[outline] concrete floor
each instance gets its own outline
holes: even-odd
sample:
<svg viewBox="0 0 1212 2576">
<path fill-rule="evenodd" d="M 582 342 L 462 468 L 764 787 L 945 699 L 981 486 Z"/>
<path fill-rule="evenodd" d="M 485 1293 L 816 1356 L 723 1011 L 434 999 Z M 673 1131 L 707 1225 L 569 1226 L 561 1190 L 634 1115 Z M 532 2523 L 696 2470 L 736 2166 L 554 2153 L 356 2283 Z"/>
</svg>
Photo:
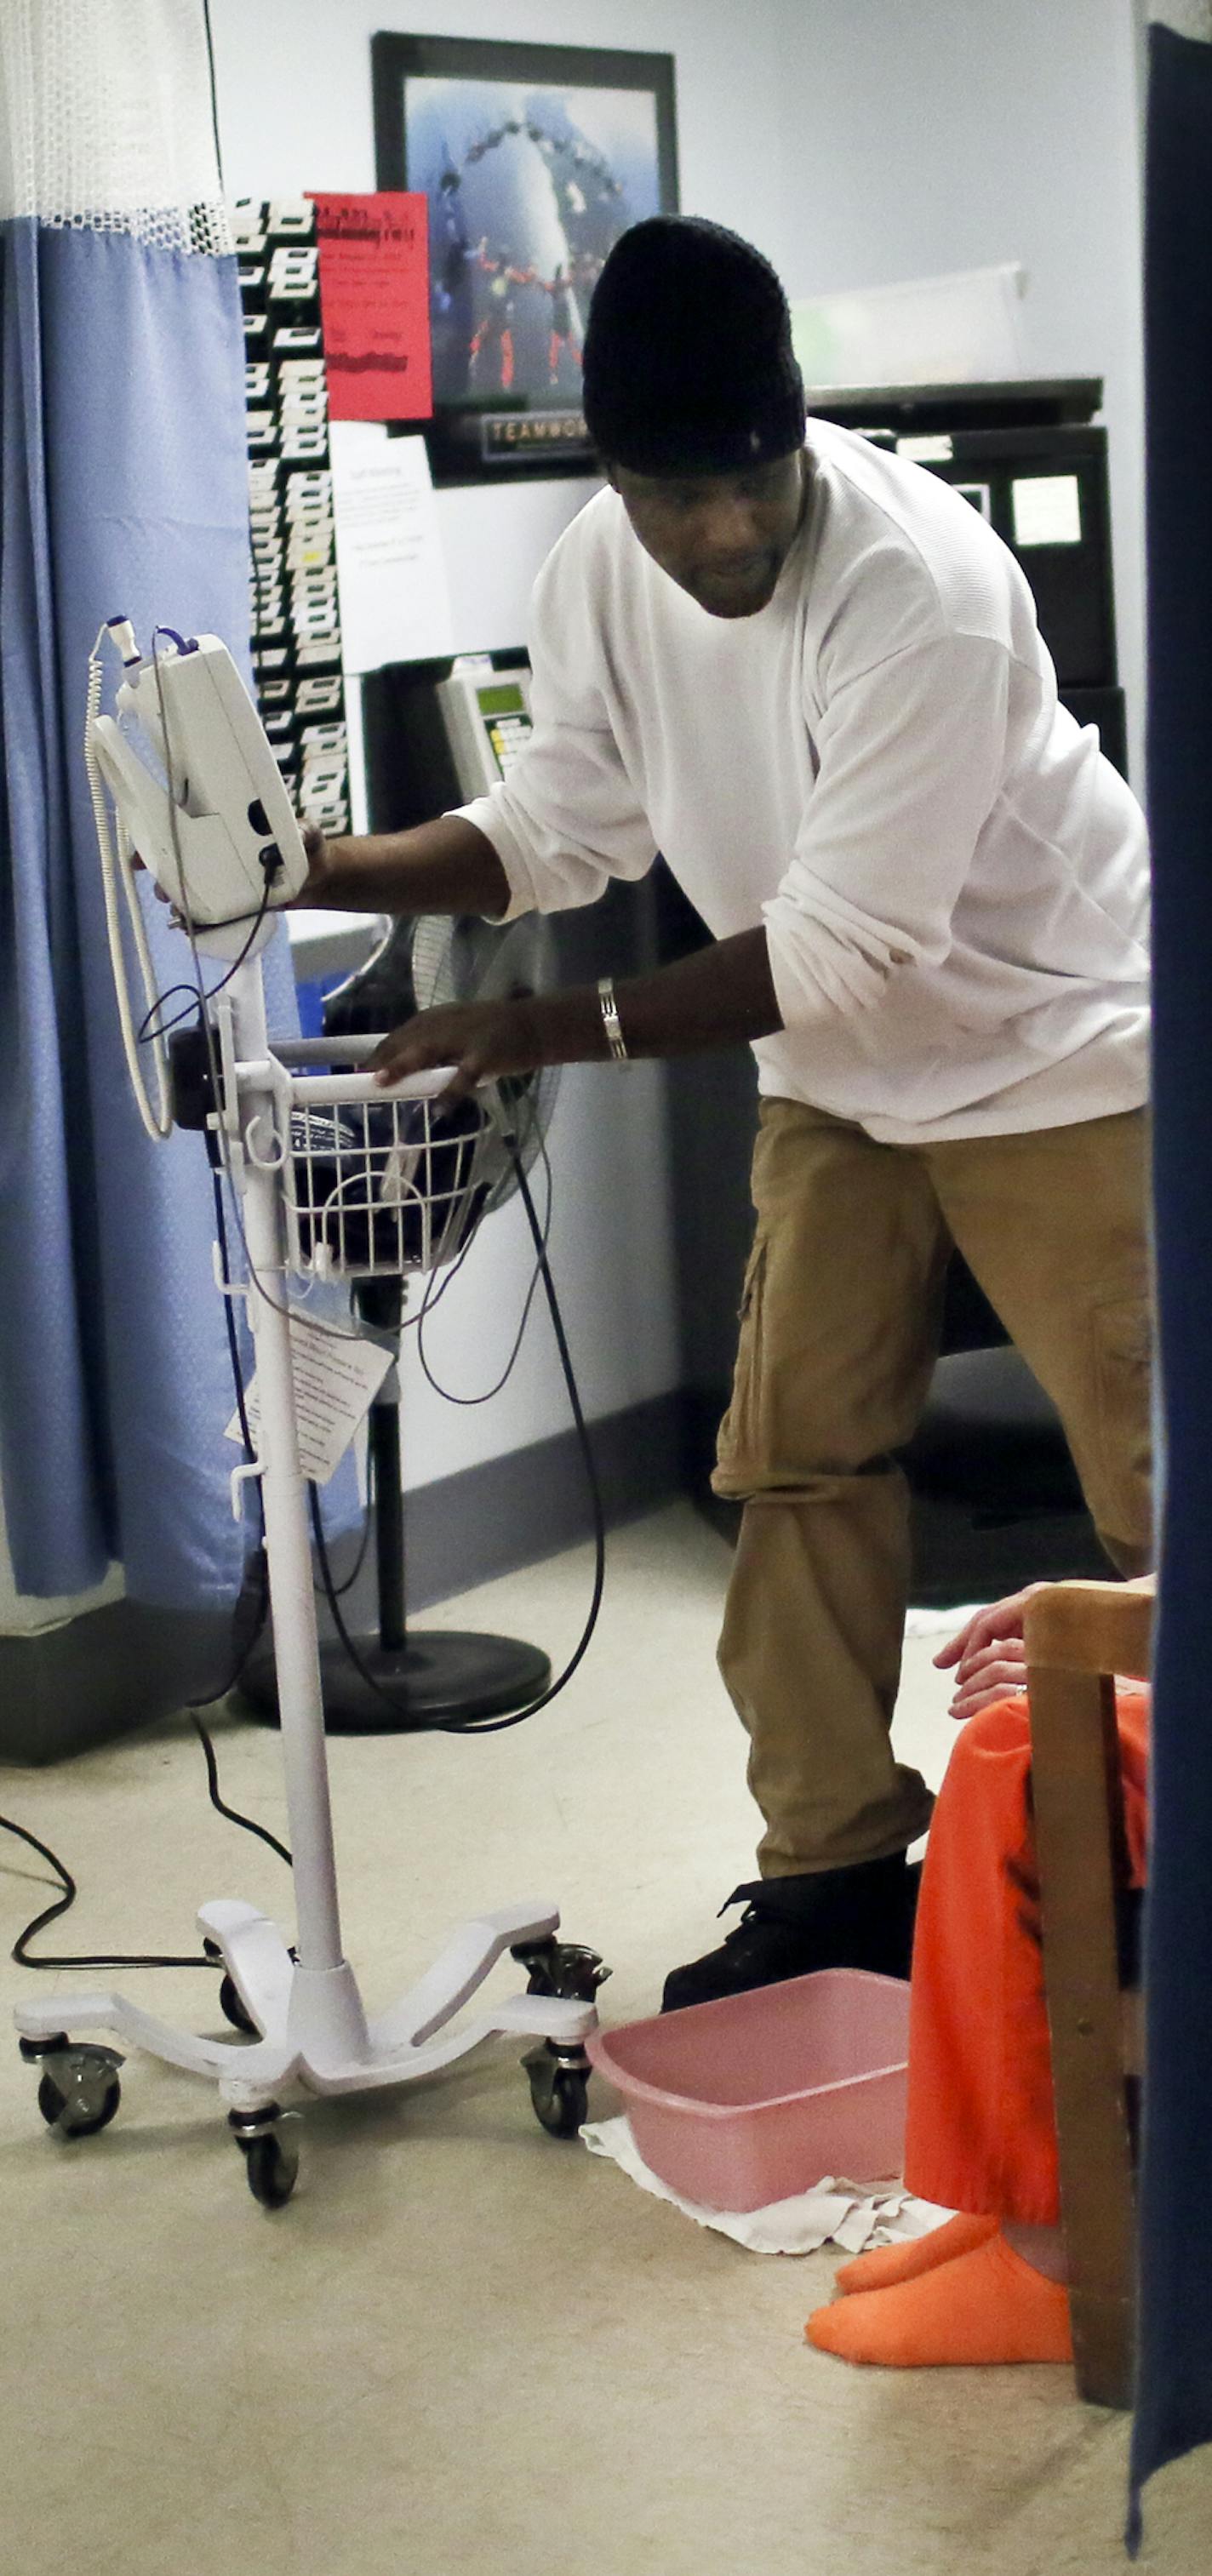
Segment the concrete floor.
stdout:
<svg viewBox="0 0 1212 2576">
<path fill-rule="evenodd" d="M 1121 2568 L 1126 2424 L 1080 2405 L 1063 2368 L 866 2374 L 804 2347 L 803 2317 L 829 2293 L 836 2257 L 756 2258 L 640 2193 L 613 2168 L 537 2129 L 513 2046 L 497 2044 L 425 2086 L 344 2104 L 306 2104 L 300 2186 L 279 2214 L 254 2205 L 216 2103 L 196 2080 L 132 2057 L 117 2122 L 100 2137 L 63 2146 L 40 2126 L 30 2071 L 0 2048 L 0 2143 L 7 2321 L 0 2350 L 0 2518 L 6 2567 L 59 2566 L 125 2576 L 528 2576 L 547 2568 L 590 2576 L 1100 2576 Z M 714 1669 L 713 1646 L 728 1557 L 716 1535 L 681 1508 L 614 1535 L 599 1638 L 566 1697 L 526 1727 L 493 1740 L 345 1739 L 331 1744 L 348 1950 L 375 2010 L 421 1968 L 449 1925 L 482 1906 L 550 1890 L 571 1936 L 588 1939 L 615 1963 L 603 2017 L 623 2020 L 653 2008 L 666 1966 L 708 1945 L 719 1901 L 753 1863 L 741 1743 Z M 270 1852 L 213 1814 L 193 1733 L 170 1724 L 45 1774 L 0 1774 L 0 1805 L 65 1855 L 82 1889 L 58 1947 L 191 1949 L 196 1901 L 239 1893 L 290 1919 L 288 1874 Z M 580 1631 L 592 1566 L 583 1548 L 429 1616 L 534 1636 L 560 1659 Z M 1142 2566 L 1197 2576 L 1212 2562 L 1212 2452 L 1154 2482 Z M 216 1728 L 225 1796 L 285 1832 L 276 1737 L 223 1713 Z M 897 1731 L 900 1749 L 938 1780 L 951 1737 L 931 1638 L 911 1638 Z M 140 2003 L 222 2031 L 213 1984 L 184 1971 L 127 1978 Z M 6 1837 L 0 1843 L 0 1937 L 6 1950 L 48 1884 L 41 1863 Z M 36 1982 L 5 1964 L 2 2009 Z"/>
</svg>

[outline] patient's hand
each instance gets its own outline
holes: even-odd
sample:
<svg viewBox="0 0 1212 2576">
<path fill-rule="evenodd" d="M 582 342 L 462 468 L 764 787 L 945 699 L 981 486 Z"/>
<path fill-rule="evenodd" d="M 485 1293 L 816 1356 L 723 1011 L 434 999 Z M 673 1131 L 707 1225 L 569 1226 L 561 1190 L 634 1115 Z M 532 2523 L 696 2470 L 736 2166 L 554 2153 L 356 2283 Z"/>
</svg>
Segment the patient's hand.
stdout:
<svg viewBox="0 0 1212 2576">
<path fill-rule="evenodd" d="M 1022 1635 L 1027 1602 L 1042 1586 L 1034 1584 L 976 1613 L 933 1659 L 940 1669 L 956 1668 L 956 1685 L 949 1712 L 960 1723 L 1007 1694 L 1025 1688 L 1026 1661 Z"/>
<path fill-rule="evenodd" d="M 938 1668 L 956 1667 L 956 1686 L 949 1713 L 960 1722 L 1013 1691 L 1020 1691 L 1026 1687 L 1026 1660 L 1023 1638 L 1025 1610 L 1031 1598 L 1046 1585 L 1034 1583 L 976 1613 L 933 1659 Z M 1157 1577 L 1152 1573 L 1133 1580 L 1123 1588 L 1155 1594 Z"/>
</svg>

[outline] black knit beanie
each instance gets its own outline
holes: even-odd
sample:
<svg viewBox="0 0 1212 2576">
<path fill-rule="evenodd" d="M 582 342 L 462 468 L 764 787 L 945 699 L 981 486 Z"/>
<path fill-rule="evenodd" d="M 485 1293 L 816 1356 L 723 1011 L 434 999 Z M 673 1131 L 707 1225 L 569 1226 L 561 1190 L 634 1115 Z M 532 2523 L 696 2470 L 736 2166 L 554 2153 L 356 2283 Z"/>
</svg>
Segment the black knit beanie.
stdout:
<svg viewBox="0 0 1212 2576">
<path fill-rule="evenodd" d="M 658 216 L 632 226 L 613 246 L 593 293 L 583 347 L 583 409 L 590 434 L 602 457 L 642 474 L 730 473 L 778 458 L 801 446 L 805 428 L 804 390 L 792 347 L 789 308 L 778 276 L 763 255 L 733 232 L 701 218 Z"/>
</svg>

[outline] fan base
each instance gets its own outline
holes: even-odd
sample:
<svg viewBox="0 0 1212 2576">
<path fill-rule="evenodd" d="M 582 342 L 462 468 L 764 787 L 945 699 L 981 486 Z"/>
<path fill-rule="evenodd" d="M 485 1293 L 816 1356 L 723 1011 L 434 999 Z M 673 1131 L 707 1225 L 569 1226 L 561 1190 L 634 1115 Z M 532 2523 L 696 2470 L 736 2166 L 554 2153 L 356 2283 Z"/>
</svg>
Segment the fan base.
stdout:
<svg viewBox="0 0 1212 2576">
<path fill-rule="evenodd" d="M 542 1694 L 551 1679 L 550 1658 L 533 1645 L 487 1632 L 447 1632 L 417 1628 L 401 1648 L 383 1648 L 376 1634 L 350 1632 L 358 1657 L 379 1688 L 372 1688 L 351 1660 L 338 1637 L 320 1640 L 320 1664 L 326 1734 L 375 1734 L 413 1731 L 514 1712 Z M 265 1639 L 254 1651 L 240 1678 L 239 1691 L 259 1721 L 280 1723 L 273 1646 Z"/>
</svg>

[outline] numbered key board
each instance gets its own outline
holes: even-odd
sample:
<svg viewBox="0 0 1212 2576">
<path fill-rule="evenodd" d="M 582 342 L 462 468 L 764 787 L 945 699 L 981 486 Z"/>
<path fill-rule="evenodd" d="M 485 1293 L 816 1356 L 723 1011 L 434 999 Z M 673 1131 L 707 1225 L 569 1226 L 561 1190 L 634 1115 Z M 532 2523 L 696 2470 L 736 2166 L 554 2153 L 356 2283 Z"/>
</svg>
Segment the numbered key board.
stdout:
<svg viewBox="0 0 1212 2576">
<path fill-rule="evenodd" d="M 320 303 L 314 205 L 308 198 L 272 202 L 241 198 L 232 207 L 245 340 L 251 563 L 251 633 L 254 676 L 262 721 L 297 810 L 330 835 L 349 829 L 349 769 L 335 544 L 327 394 Z"/>
</svg>

